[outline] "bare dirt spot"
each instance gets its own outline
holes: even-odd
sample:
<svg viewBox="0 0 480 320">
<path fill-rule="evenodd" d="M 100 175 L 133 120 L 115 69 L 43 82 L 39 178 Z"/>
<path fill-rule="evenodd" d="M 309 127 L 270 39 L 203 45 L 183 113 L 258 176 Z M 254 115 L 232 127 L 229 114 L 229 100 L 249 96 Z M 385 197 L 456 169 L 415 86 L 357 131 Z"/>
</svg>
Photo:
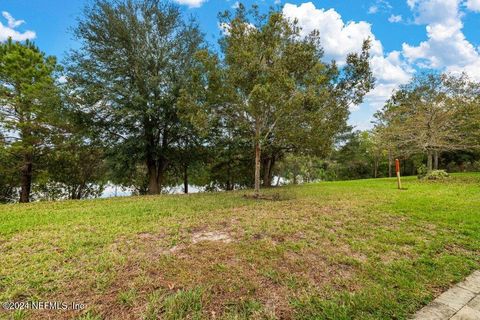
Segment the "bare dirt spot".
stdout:
<svg viewBox="0 0 480 320">
<path fill-rule="evenodd" d="M 121 254 L 131 257 L 136 256 L 147 256 L 152 259 L 156 259 L 160 256 L 165 255 L 182 255 L 182 252 L 190 246 L 199 244 L 204 242 L 221 243 L 232 243 L 234 240 L 230 232 L 222 231 L 206 231 L 204 227 L 197 227 L 190 232 L 184 233 L 180 242 L 173 245 L 168 239 L 167 235 L 163 233 L 156 233 L 144 232 L 138 233 L 132 236 L 120 236 L 109 246 L 109 250 Z"/>
<path fill-rule="evenodd" d="M 193 244 L 194 244 L 205 241 L 214 241 L 226 243 L 229 243 L 233 241 L 232 237 L 228 234 L 224 232 L 217 231 L 214 231 L 210 232 L 202 232 L 194 233 L 192 236 L 191 240 Z"/>
</svg>

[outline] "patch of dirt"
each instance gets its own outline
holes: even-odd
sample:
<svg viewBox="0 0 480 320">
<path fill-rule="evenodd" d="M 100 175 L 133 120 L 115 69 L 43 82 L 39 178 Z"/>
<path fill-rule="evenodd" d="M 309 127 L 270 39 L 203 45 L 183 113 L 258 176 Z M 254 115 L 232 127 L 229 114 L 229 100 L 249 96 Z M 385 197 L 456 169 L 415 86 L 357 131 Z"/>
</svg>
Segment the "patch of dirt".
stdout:
<svg viewBox="0 0 480 320">
<path fill-rule="evenodd" d="M 141 232 L 133 236 L 122 236 L 116 239 L 109 247 L 109 249 L 126 255 L 139 255 L 148 256 L 152 259 L 156 259 L 161 255 L 177 254 L 179 253 L 191 245 L 195 245 L 202 242 L 211 242 L 230 243 L 234 241 L 234 240 L 230 233 L 223 231 L 205 231 L 205 228 L 201 227 L 193 228 L 193 233 L 187 233 L 183 242 L 170 247 L 166 244 L 168 243 L 166 235 L 146 232 Z"/>
<path fill-rule="evenodd" d="M 282 196 L 278 193 L 276 193 L 272 195 L 249 195 L 245 194 L 242 196 L 246 199 L 261 200 L 276 201 L 280 201 L 282 200 Z"/>
<path fill-rule="evenodd" d="M 191 240 L 193 244 L 204 241 L 216 241 L 225 243 L 229 243 L 233 241 L 232 237 L 228 234 L 224 232 L 216 231 L 212 231 L 214 232 L 204 232 L 194 233 L 192 236 Z"/>
</svg>

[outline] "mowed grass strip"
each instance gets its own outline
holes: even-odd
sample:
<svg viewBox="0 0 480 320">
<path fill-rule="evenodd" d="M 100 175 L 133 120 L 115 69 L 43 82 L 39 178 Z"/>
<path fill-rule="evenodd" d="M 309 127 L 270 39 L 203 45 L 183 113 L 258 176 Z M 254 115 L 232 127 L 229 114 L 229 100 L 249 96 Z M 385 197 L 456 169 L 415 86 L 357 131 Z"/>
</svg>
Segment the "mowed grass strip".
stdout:
<svg viewBox="0 0 480 320">
<path fill-rule="evenodd" d="M 406 319 L 442 291 L 480 267 L 480 174 L 458 174 L 443 182 L 424 182 L 412 177 L 404 179 L 405 190 L 396 190 L 395 179 L 384 179 L 318 183 L 267 190 L 266 193 L 280 193 L 280 201 L 254 200 L 242 197 L 245 192 L 125 198 L 0 206 L 0 301 L 55 301 L 84 303 L 87 307 L 81 311 L 0 311 L 0 317 L 20 319 L 383 319 Z"/>
</svg>

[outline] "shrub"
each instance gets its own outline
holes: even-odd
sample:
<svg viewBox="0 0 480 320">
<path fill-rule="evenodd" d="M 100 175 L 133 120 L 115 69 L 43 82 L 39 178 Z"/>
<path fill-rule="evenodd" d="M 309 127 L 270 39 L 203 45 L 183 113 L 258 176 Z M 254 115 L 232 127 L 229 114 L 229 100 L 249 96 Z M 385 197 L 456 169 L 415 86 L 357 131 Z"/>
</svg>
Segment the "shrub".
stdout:
<svg viewBox="0 0 480 320">
<path fill-rule="evenodd" d="M 476 161 L 472 164 L 472 167 L 473 171 L 480 171 L 480 160 Z"/>
<path fill-rule="evenodd" d="M 445 179 L 449 177 L 449 174 L 444 170 L 433 170 L 429 172 L 423 177 L 423 179 L 432 180 L 440 180 Z"/>
<path fill-rule="evenodd" d="M 421 164 L 417 169 L 418 178 L 421 179 L 422 179 L 427 175 L 428 171 L 427 167 L 423 164 Z"/>
</svg>

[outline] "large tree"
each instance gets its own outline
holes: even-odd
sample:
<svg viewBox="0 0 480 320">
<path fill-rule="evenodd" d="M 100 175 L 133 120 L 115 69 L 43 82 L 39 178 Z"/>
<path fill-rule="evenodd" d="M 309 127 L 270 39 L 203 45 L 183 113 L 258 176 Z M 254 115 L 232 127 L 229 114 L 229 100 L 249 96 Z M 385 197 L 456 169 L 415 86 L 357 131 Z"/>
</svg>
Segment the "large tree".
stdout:
<svg viewBox="0 0 480 320">
<path fill-rule="evenodd" d="M 322 61 L 323 53 L 320 44 L 320 33 L 316 31 L 304 38 L 300 37 L 300 29 L 295 22 L 285 18 L 281 12 L 273 11 L 266 15 L 260 14 L 255 6 L 249 11 L 243 5 L 239 5 L 234 15 L 229 12 L 222 14 L 220 24 L 224 29 L 224 35 L 220 42 L 223 60 L 215 65 L 215 58 L 208 59 L 205 54 L 201 58 L 208 71 L 204 77 L 198 77 L 202 85 L 191 87 L 198 89 L 184 92 L 186 105 L 194 104 L 205 108 L 209 114 L 217 114 L 225 122 L 232 124 L 241 131 L 247 134 L 254 147 L 255 163 L 255 196 L 259 195 L 261 179 L 261 169 L 262 149 L 323 153 L 331 147 L 335 135 L 344 129 L 349 112 L 348 108 L 351 103 L 359 103 L 373 85 L 373 78 L 369 68 L 368 59 L 369 42 L 366 41 L 361 54 L 349 54 L 345 68 L 340 70 L 335 63 L 327 64 Z M 216 95 L 198 93 L 198 91 L 218 91 Z"/>
<path fill-rule="evenodd" d="M 377 128 L 384 133 L 384 138 L 394 142 L 395 146 L 405 155 L 409 155 L 417 153 L 424 153 L 427 158 L 427 170 L 437 169 L 440 152 L 475 149 L 479 147 L 479 141 L 473 138 L 478 127 L 478 106 L 479 86 L 468 79 L 465 75 L 458 77 L 442 74 L 430 73 L 417 75 L 409 84 L 403 86 L 395 92 L 382 110 L 376 114 L 377 122 Z"/>
<path fill-rule="evenodd" d="M 58 91 L 55 82 L 54 73 L 58 68 L 55 57 L 48 57 L 43 53 L 32 43 L 28 41 L 24 43 L 14 42 L 10 39 L 6 43 L 0 44 L 0 130 L 4 131 L 4 140 L 9 152 L 15 155 L 20 173 L 20 202 L 29 202 L 36 161 L 45 154 L 44 150 L 48 147 L 52 134 L 55 130 L 55 123 L 58 118 L 58 113 L 60 102 Z"/>
<path fill-rule="evenodd" d="M 160 0 L 95 0 L 92 5 L 86 8 L 84 15 L 74 33 L 82 46 L 71 54 L 68 79 L 76 87 L 72 94 L 79 97 L 78 106 L 92 117 L 96 126 L 115 152 L 113 156 L 127 166 L 127 172 L 146 172 L 147 188 L 149 194 L 159 194 L 165 179 L 165 173 L 173 158 L 172 154 L 180 140 L 184 139 L 182 132 L 184 127 L 178 113 L 177 100 L 181 89 L 185 88 L 194 53 L 202 46 L 203 41 L 202 36 L 194 22 L 186 23 L 178 7 Z M 141 162 L 145 169 L 138 167 Z"/>
</svg>

